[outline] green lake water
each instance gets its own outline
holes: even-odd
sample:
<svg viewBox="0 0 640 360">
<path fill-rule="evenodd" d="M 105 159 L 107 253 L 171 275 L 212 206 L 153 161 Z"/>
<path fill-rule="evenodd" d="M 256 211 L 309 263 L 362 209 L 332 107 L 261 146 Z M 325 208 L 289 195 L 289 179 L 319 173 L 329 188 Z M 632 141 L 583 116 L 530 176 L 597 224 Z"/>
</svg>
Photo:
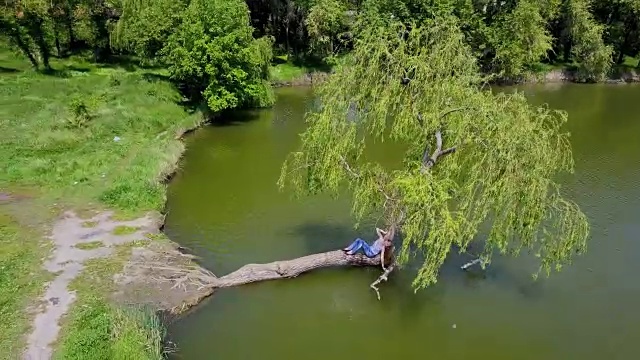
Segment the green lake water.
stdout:
<svg viewBox="0 0 640 360">
<path fill-rule="evenodd" d="M 567 110 L 577 172 L 564 181 L 565 192 L 582 207 L 589 218 L 592 230 L 587 254 L 578 258 L 572 266 L 536 282 L 530 277 L 535 265 L 529 258 L 496 258 L 486 271 L 463 272 L 458 268 L 470 258 L 452 253 L 444 265 L 437 285 L 414 294 L 410 284 L 415 272 L 415 264 L 393 273 L 389 282 L 381 286 L 382 302 L 368 286 L 380 273 L 380 269 L 340 268 L 316 271 L 290 280 L 272 281 L 221 290 L 169 327 L 170 336 L 180 349 L 175 359 L 307 359 L 521 359 L 639 359 L 640 316 L 640 85 L 542 85 L 522 87 L 532 102 Z M 370 223 L 365 225 L 354 231 L 348 198 L 333 199 L 318 197 L 295 200 L 275 186 L 284 157 L 297 146 L 305 112 L 314 106 L 315 99 L 309 88 L 278 89 L 278 101 L 273 109 L 234 113 L 226 126 L 210 126 L 195 132 L 187 138 L 188 148 L 178 173 L 169 186 L 166 232 L 173 240 L 192 249 L 212 272 L 222 276 L 249 262 L 269 262 L 340 248 L 358 236 L 371 241 L 375 235 Z M 386 144 L 376 150 L 381 158 L 397 156 L 398 149 Z"/>
</svg>

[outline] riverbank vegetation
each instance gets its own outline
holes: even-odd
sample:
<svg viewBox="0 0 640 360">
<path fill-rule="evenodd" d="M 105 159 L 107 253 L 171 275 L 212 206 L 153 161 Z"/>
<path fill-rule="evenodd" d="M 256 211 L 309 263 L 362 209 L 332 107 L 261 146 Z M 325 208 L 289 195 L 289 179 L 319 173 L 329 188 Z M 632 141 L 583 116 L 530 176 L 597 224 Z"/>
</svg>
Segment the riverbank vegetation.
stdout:
<svg viewBox="0 0 640 360">
<path fill-rule="evenodd" d="M 70 208 L 76 211 L 114 209 L 122 217 L 137 217 L 148 211 L 162 211 L 165 200 L 165 187 L 162 180 L 173 171 L 184 147 L 177 138 L 185 131 L 198 126 L 205 119 L 202 113 L 183 104 L 184 99 L 170 82 L 167 70 L 141 66 L 124 58 L 107 63 L 95 63 L 91 55 L 76 55 L 63 59 L 53 58 L 48 62 L 52 71 L 39 72 L 29 68 L 27 59 L 15 56 L 4 47 L 0 51 L 1 66 L 6 69 L 0 77 L 0 131 L 2 139 L 0 148 L 0 209 L 2 214 L 0 224 L 0 265 L 3 269 L 0 284 L 3 314 L 11 326 L 0 337 L 4 352 L 1 358 L 17 358 L 23 352 L 30 318 L 25 309 L 36 303 L 36 294 L 42 294 L 44 282 L 49 276 L 42 269 L 42 258 L 48 256 L 49 247 L 42 242 L 59 212 Z M 78 298 L 63 324 L 59 358 L 81 358 L 86 359 L 129 358 L 152 359 L 150 349 L 161 350 L 156 344 L 161 327 L 147 326 L 130 316 L 132 312 L 111 304 L 108 287 L 82 286 L 76 289 Z M 112 281 L 113 274 L 123 267 L 103 267 L 94 275 Z M 125 357 L 101 355 L 97 350 L 106 348 L 129 349 L 119 353 Z"/>
<path fill-rule="evenodd" d="M 498 79 L 518 79 L 553 68 L 571 69 L 578 81 L 600 81 L 612 73 L 630 69 L 629 62 L 640 53 L 640 2 L 636 0 L 524 0 L 504 1 L 482 0 L 280 0 L 267 2 L 255 0 L 209 1 L 168 0 L 68 1 L 13 0 L 3 3 L 0 25 L 3 34 L 34 68 L 51 71 L 51 58 L 68 56 L 82 50 L 92 51 L 94 61 L 107 61 L 115 55 L 134 55 L 144 62 L 169 68 L 171 79 L 194 101 L 205 100 L 213 110 L 247 106 L 268 106 L 273 100 L 267 81 L 271 72 L 280 81 L 302 74 L 319 64 L 330 68 L 342 56 L 351 52 L 358 32 L 357 19 L 365 15 L 384 21 L 396 21 L 417 25 L 441 16 L 453 16 L 481 71 Z M 287 59 L 288 67 L 283 66 L 278 59 Z"/>
</svg>

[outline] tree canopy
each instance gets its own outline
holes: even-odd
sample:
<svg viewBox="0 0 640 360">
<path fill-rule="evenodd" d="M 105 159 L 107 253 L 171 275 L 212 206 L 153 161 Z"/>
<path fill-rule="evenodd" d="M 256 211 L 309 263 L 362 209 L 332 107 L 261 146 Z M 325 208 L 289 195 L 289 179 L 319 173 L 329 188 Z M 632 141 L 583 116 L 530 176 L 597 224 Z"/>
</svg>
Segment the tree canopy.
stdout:
<svg viewBox="0 0 640 360">
<path fill-rule="evenodd" d="M 358 24 L 360 30 L 352 51 L 332 77 L 318 89 L 320 110 L 307 114 L 308 129 L 302 134 L 301 148 L 290 155 L 283 167 L 279 185 L 293 187 L 300 195 L 327 192 L 336 194 L 346 185 L 353 193 L 353 212 L 357 220 L 382 215 L 387 225 L 401 228 L 402 241 L 397 262 L 403 265 L 414 255 L 425 258 L 413 284 L 416 289 L 435 283 L 439 269 L 454 244 L 464 252 L 472 241 L 484 241 L 483 261 L 488 262 L 495 251 L 504 254 L 517 254 L 523 249 L 540 258 L 540 271 L 547 273 L 571 261 L 573 255 L 584 251 L 589 230 L 587 219 L 576 204 L 564 198 L 556 179 L 559 174 L 572 171 L 573 162 L 567 134 L 561 128 L 567 117 L 561 112 L 529 105 L 522 94 L 495 94 L 483 87 L 485 79 L 478 71 L 477 63 L 456 18 L 448 16 L 408 26 L 400 22 L 388 22 L 389 26 L 379 26 L 375 19 L 366 18 Z M 374 142 L 391 140 L 405 144 L 408 149 L 399 169 L 390 170 L 365 155 L 364 150 Z"/>
<path fill-rule="evenodd" d="M 0 35 L 36 69 L 50 71 L 50 59 L 88 52 L 95 62 L 111 62 L 119 56 L 134 56 L 142 63 L 171 67 L 173 79 L 198 100 L 204 98 L 214 111 L 235 107 L 268 105 L 271 101 L 270 90 L 263 84 L 268 77 L 268 67 L 273 55 L 304 65 L 335 65 L 341 57 L 353 51 L 353 39 L 357 36 L 357 19 L 364 16 L 385 26 L 396 21 L 423 26 L 439 17 L 453 17 L 481 72 L 505 80 L 519 80 L 535 72 L 547 71 L 556 65 L 574 70 L 579 80 L 602 81 L 609 75 L 614 65 L 616 70 L 637 64 L 640 53 L 640 0 L 512 0 L 508 1 L 474 0 L 242 0 L 203 2 L 199 0 L 8 0 L 0 4 Z M 197 37 L 208 42 L 205 47 L 195 48 L 190 40 Z M 230 34 L 220 33 L 218 24 L 235 28 Z M 209 57 L 215 59 L 215 65 L 207 67 Z"/>
<path fill-rule="evenodd" d="M 273 101 L 270 87 L 267 82 L 269 62 L 271 58 L 271 45 L 266 38 L 255 40 L 252 35 L 246 4 L 240 0 L 192 0 L 182 15 L 181 23 L 175 32 L 170 35 L 163 51 L 172 79 L 176 81 L 195 97 L 201 93 L 211 110 L 215 112 L 226 109 L 240 107 L 260 107 L 270 105 Z"/>
</svg>

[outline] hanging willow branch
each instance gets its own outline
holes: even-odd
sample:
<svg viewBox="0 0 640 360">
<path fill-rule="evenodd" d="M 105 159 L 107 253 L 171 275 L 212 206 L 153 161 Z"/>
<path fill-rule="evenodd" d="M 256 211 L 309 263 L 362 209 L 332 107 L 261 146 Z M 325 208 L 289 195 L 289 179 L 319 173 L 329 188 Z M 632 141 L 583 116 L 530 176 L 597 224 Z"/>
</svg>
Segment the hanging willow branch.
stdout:
<svg viewBox="0 0 640 360">
<path fill-rule="evenodd" d="M 279 184 L 290 186 L 300 194 L 325 192 L 338 193 L 346 184 L 353 193 L 353 213 L 356 220 L 382 214 L 389 226 L 397 225 L 403 236 L 396 259 L 398 265 L 404 264 L 417 252 L 425 259 L 412 284 L 417 289 L 435 283 L 439 269 L 454 244 L 464 252 L 472 241 L 483 241 L 482 264 L 488 263 L 493 253 L 517 254 L 523 249 L 540 258 L 540 270 L 547 273 L 571 262 L 573 254 L 584 252 L 589 229 L 586 217 L 574 203 L 564 199 L 555 180 L 561 172 L 572 172 L 573 164 L 568 135 L 562 132 L 562 126 L 567 119 L 564 113 L 529 105 L 522 94 L 493 93 L 482 89 L 484 81 L 454 19 L 438 19 L 421 27 L 379 26 L 371 18 L 358 25 L 359 33 L 352 53 L 330 78 L 317 91 L 323 107 L 307 116 L 309 126 L 303 134 L 301 147 L 285 161 Z M 400 169 L 389 170 L 368 156 L 367 150 L 376 141 L 390 141 L 405 145 L 407 149 Z M 480 224 L 491 224 L 488 234 L 478 235 Z"/>
</svg>

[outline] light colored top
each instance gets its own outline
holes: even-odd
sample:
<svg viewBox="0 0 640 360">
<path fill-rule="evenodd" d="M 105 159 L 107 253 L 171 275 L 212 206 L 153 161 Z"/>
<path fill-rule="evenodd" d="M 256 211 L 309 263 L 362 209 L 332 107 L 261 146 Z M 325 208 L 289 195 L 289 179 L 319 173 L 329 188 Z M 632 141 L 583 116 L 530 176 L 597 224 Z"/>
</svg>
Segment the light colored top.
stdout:
<svg viewBox="0 0 640 360">
<path fill-rule="evenodd" d="M 371 248 L 372 252 L 376 255 L 380 253 L 384 247 L 384 239 L 380 238 L 379 238 L 372 244 Z"/>
</svg>

